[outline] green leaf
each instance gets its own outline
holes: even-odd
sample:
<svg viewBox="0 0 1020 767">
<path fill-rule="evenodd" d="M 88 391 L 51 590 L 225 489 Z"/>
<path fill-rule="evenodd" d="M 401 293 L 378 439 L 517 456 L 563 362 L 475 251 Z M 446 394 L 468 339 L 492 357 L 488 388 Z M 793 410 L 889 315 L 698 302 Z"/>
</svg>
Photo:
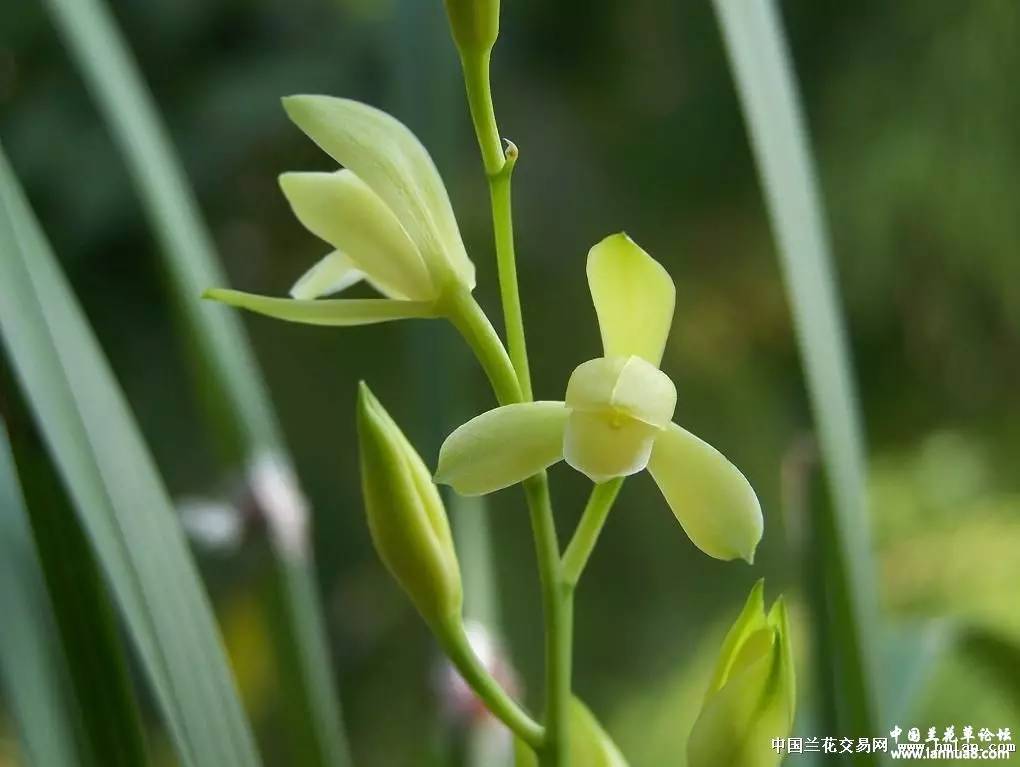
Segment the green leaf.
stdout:
<svg viewBox="0 0 1020 767">
<path fill-rule="evenodd" d="M 129 674 L 125 649 L 110 598 L 88 540 L 60 488 L 60 481 L 45 458 L 35 459 L 42 451 L 20 440 L 15 443 L 19 464 L 25 469 L 22 474 L 30 521 L 71 682 L 82 753 L 88 764 L 98 767 L 140 767 L 147 763 L 143 725 Z"/>
<path fill-rule="evenodd" d="M 165 490 L 114 377 L 4 157 L 0 154 L 0 326 L 9 359 L 110 587 L 183 763 L 195 767 L 228 767 L 259 764 L 253 739 L 236 693 L 210 605 Z"/>
<path fill-rule="evenodd" d="M 916 712 L 914 707 L 928 682 L 935 672 L 939 663 L 958 640 L 960 632 L 946 621 L 928 621 L 923 623 L 899 626 L 885 633 L 882 644 L 882 684 L 881 688 L 883 708 L 891 722 L 904 721 Z"/>
<path fill-rule="evenodd" d="M 57 640 L 52 610 L 32 536 L 5 428 L 0 421 L 0 613 L 4 618 L 4 629 L 0 633 L 0 680 L 20 735 L 25 763 L 51 767 L 74 767 L 80 763 L 77 753 L 66 665 Z"/>
<path fill-rule="evenodd" d="M 784 274 L 831 499 L 818 510 L 829 517 L 827 528 L 832 538 L 832 612 L 840 621 L 834 636 L 839 682 L 847 719 L 838 729 L 864 733 L 878 731 L 877 662 L 873 641 L 877 612 L 865 480 L 863 436 L 823 210 L 789 56 L 779 16 L 773 1 L 713 0 L 749 131 Z M 825 620 L 823 606 L 817 605 L 817 620 Z"/>
<path fill-rule="evenodd" d="M 112 15 L 101 0 L 48 0 L 46 4 L 122 153 L 158 243 L 170 289 L 189 336 L 186 346 L 196 364 L 195 386 L 227 454 L 231 470 L 269 459 L 288 466 L 290 461 L 253 352 L 236 312 L 197 299 L 206 288 L 227 283 L 215 253 L 212 237 L 204 225 L 195 200 L 153 100 Z M 300 550 L 290 549 L 271 526 L 269 532 L 278 571 L 286 574 L 284 588 L 300 595 L 298 602 L 286 607 L 272 639 L 295 649 L 295 663 L 284 665 L 313 715 L 298 720 L 305 726 L 288 730 L 293 742 L 312 747 L 317 756 L 312 765 L 339 767 L 350 763 L 314 577 L 314 558 L 306 541 Z"/>
</svg>

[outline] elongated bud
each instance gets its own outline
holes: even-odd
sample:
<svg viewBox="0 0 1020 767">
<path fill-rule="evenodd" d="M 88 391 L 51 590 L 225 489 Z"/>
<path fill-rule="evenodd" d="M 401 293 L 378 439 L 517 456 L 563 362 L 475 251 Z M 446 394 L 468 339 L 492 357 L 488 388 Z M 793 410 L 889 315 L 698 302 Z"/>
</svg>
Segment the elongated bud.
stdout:
<svg viewBox="0 0 1020 767">
<path fill-rule="evenodd" d="M 364 501 L 372 540 L 380 557 L 434 631 L 442 631 L 454 620 L 459 625 L 462 602 L 462 587 L 458 563 L 444 506 L 425 464 L 395 423 L 365 385 L 360 383 L 357 416 Z"/>
<path fill-rule="evenodd" d="M 771 746 L 773 738 L 786 738 L 792 729 L 795 712 L 796 685 L 787 612 L 781 596 L 767 615 L 764 610 L 763 581 L 759 581 L 752 589 L 743 611 L 731 628 L 723 644 L 703 706 L 688 743 L 688 763 L 690 767 L 717 767 L 721 765 L 739 765 L 743 767 L 776 767 L 782 758 Z"/>
<path fill-rule="evenodd" d="M 462 55 L 478 55 L 488 53 L 498 37 L 500 4 L 499 0 L 444 0 L 455 42 Z"/>
<path fill-rule="evenodd" d="M 586 705 L 575 697 L 571 699 L 568 740 L 571 765 L 579 767 L 627 767 L 627 762 L 618 748 Z M 515 739 L 515 767 L 537 767 L 538 762 L 534 752 L 518 739 Z"/>
</svg>

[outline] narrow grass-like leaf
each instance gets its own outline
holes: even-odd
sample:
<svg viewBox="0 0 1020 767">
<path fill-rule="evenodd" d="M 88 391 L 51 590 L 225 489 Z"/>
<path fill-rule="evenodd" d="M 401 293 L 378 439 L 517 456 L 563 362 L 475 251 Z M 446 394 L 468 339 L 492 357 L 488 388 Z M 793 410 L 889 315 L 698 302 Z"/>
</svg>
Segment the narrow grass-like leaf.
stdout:
<svg viewBox="0 0 1020 767">
<path fill-rule="evenodd" d="M 322 767 L 342 767 L 351 763 L 345 734 L 340 721 L 334 683 L 318 594 L 306 562 L 285 557 L 277 557 L 272 575 L 272 601 L 277 624 L 287 628 L 275 631 L 273 639 L 278 657 L 283 670 L 281 694 L 285 696 L 286 724 L 290 732 L 292 765 L 318 765 Z"/>
<path fill-rule="evenodd" d="M 210 605 L 165 490 L 116 381 L 4 157 L 0 153 L 0 326 L 7 354 L 113 594 L 183 762 L 190 767 L 240 767 L 259 764 L 250 729 L 239 702 Z"/>
<path fill-rule="evenodd" d="M 127 45 L 102 0 L 47 0 L 47 5 L 121 150 L 162 251 L 169 287 L 188 330 L 198 372 L 196 384 L 210 408 L 230 460 L 245 467 L 263 463 L 265 456 L 289 466 L 290 462 L 266 388 L 238 316 L 230 309 L 198 298 L 206 289 L 227 284 L 209 235 L 156 108 Z M 315 759 L 308 764 L 336 767 L 350 763 L 314 576 L 311 549 L 303 539 L 297 548 L 280 539 L 279 530 L 269 526 L 281 591 L 293 594 L 296 603 L 283 603 L 274 636 L 286 674 L 293 676 L 303 700 L 295 705 L 311 712 L 292 733 L 295 742 L 314 744 Z"/>
<path fill-rule="evenodd" d="M 142 721 L 129 674 L 125 648 L 108 592 L 89 542 L 64 493 L 52 466 L 23 438 L 12 443 L 20 467 L 29 520 L 42 569 L 73 693 L 81 754 L 84 762 L 93 767 L 141 767 L 147 763 Z"/>
<path fill-rule="evenodd" d="M 6 431 L 0 421 L 0 611 L 5 625 L 0 634 L 0 681 L 18 730 L 25 762 L 50 767 L 76 767 L 80 764 L 74 733 L 70 691 L 64 659 L 56 638 L 56 628 L 38 557 L 36 553 Z"/>
<path fill-rule="evenodd" d="M 889 720 L 894 722 L 907 721 L 916 711 L 915 707 L 926 686 L 937 670 L 939 664 L 960 640 L 960 630 L 949 622 L 942 620 L 900 626 L 886 632 L 882 644 L 881 699 Z"/>
<path fill-rule="evenodd" d="M 68 46 L 123 155 L 159 245 L 178 306 L 190 331 L 207 378 L 203 383 L 230 435 L 228 446 L 234 460 L 247 460 L 252 445 L 270 452 L 280 444 L 278 427 L 265 395 L 264 385 L 237 316 L 221 306 L 197 300 L 205 289 L 226 284 L 226 279 L 217 262 L 214 247 L 150 96 L 106 6 L 99 0 L 47 0 L 45 4 Z"/>
<path fill-rule="evenodd" d="M 871 645 L 876 617 L 872 558 L 866 500 L 863 437 L 825 223 L 808 141 L 782 28 L 773 0 L 714 0 L 749 132 L 784 273 L 831 500 L 819 508 L 831 514 L 832 549 L 834 616 L 840 620 L 832 634 L 838 661 L 838 687 L 845 698 L 847 720 L 843 729 L 855 732 L 877 732 L 875 657 Z"/>
</svg>

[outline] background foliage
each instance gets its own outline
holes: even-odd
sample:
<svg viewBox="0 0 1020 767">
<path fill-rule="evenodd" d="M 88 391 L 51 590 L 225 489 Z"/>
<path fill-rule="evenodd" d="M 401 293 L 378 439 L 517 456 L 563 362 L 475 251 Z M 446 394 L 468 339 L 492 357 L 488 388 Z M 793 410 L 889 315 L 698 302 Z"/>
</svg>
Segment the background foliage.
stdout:
<svg viewBox="0 0 1020 767">
<path fill-rule="evenodd" d="M 608 232 L 625 229 L 668 268 L 678 283 L 677 316 L 663 365 L 681 391 L 676 418 L 730 455 L 756 486 L 766 511 L 766 533 L 755 571 L 709 560 L 687 542 L 646 477 L 627 483 L 578 596 L 577 686 L 637 765 L 664 764 L 685 735 L 722 622 L 730 621 L 758 572 L 766 573 L 770 590 L 800 593 L 799 522 L 789 502 L 810 420 L 777 262 L 729 71 L 710 4 L 506 1 L 493 78 L 502 129 L 522 150 L 515 178 L 519 263 L 536 393 L 552 397 L 578 362 L 598 354 L 598 333 L 582 273 L 586 249 Z M 889 617 L 907 621 L 941 615 L 951 628 L 978 625 L 1019 642 L 1020 522 L 1020 218 L 1016 214 L 1020 96 L 1009 73 L 1020 70 L 1020 8 L 1009 2 L 788 2 L 782 5 L 821 174 L 868 435 L 881 601 Z M 496 288 L 484 184 L 440 4 L 409 0 L 118 0 L 112 4 L 163 111 L 236 287 L 280 294 L 322 251 L 293 218 L 275 184 L 279 171 L 328 167 L 325 158 L 287 122 L 277 99 L 288 92 L 320 92 L 355 97 L 391 110 L 424 138 L 444 174 L 480 276 L 480 300 L 494 308 Z M 422 742 L 442 753 L 433 715 L 433 651 L 425 630 L 373 555 L 361 512 L 353 422 L 355 384 L 364 377 L 430 461 L 446 432 L 490 403 L 481 377 L 442 324 L 396 323 L 342 332 L 246 318 L 307 491 L 313 496 L 320 581 L 356 759 L 363 765 L 422 764 Z M 200 420 L 148 229 L 123 164 L 41 6 L 23 1 L 0 9 L 0 135 L 126 391 L 171 491 L 180 496 L 226 491 Z M 266 647 L 264 550 L 253 544 L 202 558 L 233 661 L 269 763 L 286 714 Z M 1019 685 L 966 643 L 941 657 L 910 717 L 916 726 L 1017 726 Z M 537 689 L 541 662 L 539 609 L 527 520 L 518 492 L 503 492 L 490 503 L 506 636 L 526 685 Z M 561 524 L 572 524 L 584 501 L 585 482 L 571 471 L 553 470 Z M 30 431 L 4 370 L 3 411 L 15 438 Z M 0 740 L 0 763 L 14 755 Z"/>
</svg>

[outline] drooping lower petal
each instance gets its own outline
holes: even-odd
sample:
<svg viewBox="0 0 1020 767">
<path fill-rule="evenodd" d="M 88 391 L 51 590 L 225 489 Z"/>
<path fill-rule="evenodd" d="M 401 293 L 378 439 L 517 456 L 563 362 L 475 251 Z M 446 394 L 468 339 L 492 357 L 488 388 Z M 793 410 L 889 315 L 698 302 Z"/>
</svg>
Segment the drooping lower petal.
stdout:
<svg viewBox="0 0 1020 767">
<path fill-rule="evenodd" d="M 296 216 L 309 231 L 348 255 L 356 265 L 390 296 L 422 300 L 435 297 L 436 290 L 423 259 L 393 213 L 379 196 L 351 171 L 342 170 L 334 172 L 291 172 L 280 175 L 279 183 Z"/>
<path fill-rule="evenodd" d="M 566 426 L 563 450 L 567 463 L 590 478 L 593 482 L 600 483 L 616 477 L 627 476 L 641 471 L 648 463 L 656 436 L 661 430 L 625 415 L 605 412 L 572 411 Z"/>
<path fill-rule="evenodd" d="M 449 484 L 462 495 L 481 495 L 507 487 L 533 475 L 562 459 L 563 433 L 569 412 L 562 402 L 541 401 L 503 406 L 477 416 L 454 431 L 442 445 L 435 480 L 440 483 Z"/>
<path fill-rule="evenodd" d="M 268 297 L 234 290 L 212 289 L 205 292 L 203 297 L 279 319 L 301 323 L 326 326 L 349 326 L 371 324 L 400 319 L 417 318 L 433 318 L 439 316 L 435 304 L 430 301 L 411 301 L 384 299 L 336 299 L 302 300 Z"/>
<path fill-rule="evenodd" d="M 600 327 L 606 357 L 637 355 L 657 367 L 660 363 L 672 321 L 675 301 L 675 285 L 664 268 L 625 234 L 619 233 L 605 238 L 590 250 L 587 263 L 587 276 Z"/>
<path fill-rule="evenodd" d="M 708 555 L 723 560 L 741 558 L 751 563 L 763 530 L 762 512 L 755 492 L 741 472 L 717 450 L 676 424 L 670 424 L 656 440 L 648 467 L 675 515 L 694 544 Z"/>
<path fill-rule="evenodd" d="M 354 263 L 349 256 L 339 251 L 333 251 L 319 261 L 300 277 L 290 290 L 291 297 L 300 300 L 311 300 L 341 292 L 364 279 L 365 275 Z"/>
</svg>

